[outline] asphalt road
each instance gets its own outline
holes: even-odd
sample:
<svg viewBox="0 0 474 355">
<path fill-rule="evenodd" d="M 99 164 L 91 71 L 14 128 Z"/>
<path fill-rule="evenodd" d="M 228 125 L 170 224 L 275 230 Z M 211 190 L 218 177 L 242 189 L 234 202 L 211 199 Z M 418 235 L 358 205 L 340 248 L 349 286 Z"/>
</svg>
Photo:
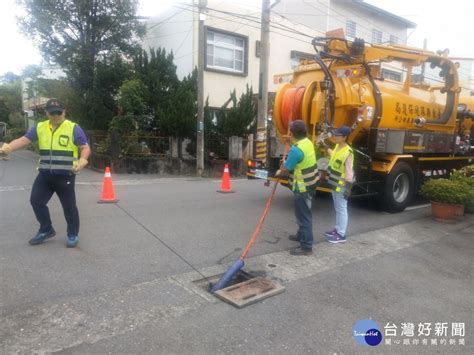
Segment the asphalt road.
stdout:
<svg viewBox="0 0 474 355">
<path fill-rule="evenodd" d="M 234 194 L 218 194 L 219 180 L 112 174 L 120 206 L 97 204 L 103 174 L 88 170 L 78 175 L 76 190 L 81 218 L 80 243 L 77 249 L 65 249 L 65 221 L 56 196 L 50 204 L 52 218 L 58 235 L 41 246 L 31 247 L 26 243 L 38 228 L 28 200 L 31 186 L 36 174 L 34 153 L 16 152 L 10 161 L 0 161 L 0 319 L 0 352 L 33 351 L 79 353 L 312 353 L 363 352 L 369 350 L 355 343 L 350 329 L 358 319 L 372 318 L 382 327 L 388 322 L 466 322 L 465 345 L 385 347 L 384 352 L 472 352 L 472 319 L 474 219 L 471 215 L 454 225 L 441 224 L 430 219 L 430 209 L 418 200 L 411 210 L 398 214 L 390 214 L 377 210 L 371 203 L 350 203 L 349 243 L 335 246 L 325 242 L 321 233 L 332 228 L 334 217 L 331 198 L 321 196 L 313 202 L 315 253 L 312 257 L 289 257 L 287 251 L 295 245 L 286 237 L 295 231 L 291 192 L 279 187 L 259 240 L 252 250 L 247 266 L 247 271 L 265 274 L 287 287 L 284 293 L 240 310 L 234 308 L 197 289 L 191 281 L 202 278 L 189 264 L 207 276 L 221 273 L 240 255 L 262 212 L 270 190 L 261 181 L 233 180 Z"/>
</svg>

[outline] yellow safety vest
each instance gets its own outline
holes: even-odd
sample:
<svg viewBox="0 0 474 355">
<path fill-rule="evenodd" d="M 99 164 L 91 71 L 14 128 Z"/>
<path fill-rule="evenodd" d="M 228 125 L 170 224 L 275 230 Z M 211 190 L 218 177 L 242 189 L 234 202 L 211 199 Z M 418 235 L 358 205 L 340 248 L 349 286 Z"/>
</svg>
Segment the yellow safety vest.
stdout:
<svg viewBox="0 0 474 355">
<path fill-rule="evenodd" d="M 345 163 L 349 156 L 353 154 L 352 148 L 348 145 L 338 151 L 339 144 L 338 146 L 337 144 L 330 158 L 328 171 L 329 175 L 329 183 L 334 191 L 338 192 L 343 191 L 345 184 L 345 178 L 346 174 L 345 169 Z"/>
<path fill-rule="evenodd" d="M 68 120 L 64 120 L 53 132 L 49 119 L 37 124 L 37 128 L 36 128 L 40 153 L 40 157 L 38 167 L 39 170 L 48 171 L 65 171 L 70 172 L 73 166 L 73 162 L 78 159 L 79 149 L 74 143 L 74 138 L 73 131 L 76 124 Z"/>
<path fill-rule="evenodd" d="M 292 186 L 292 190 L 295 191 L 297 186 L 299 192 L 306 192 L 308 188 L 315 188 L 318 181 L 318 173 L 315 152 L 313 144 L 308 138 L 304 138 L 296 143 L 295 144 L 304 154 L 302 161 L 297 164 L 294 169 L 293 174 L 290 175 L 289 180 L 290 186 Z"/>
</svg>

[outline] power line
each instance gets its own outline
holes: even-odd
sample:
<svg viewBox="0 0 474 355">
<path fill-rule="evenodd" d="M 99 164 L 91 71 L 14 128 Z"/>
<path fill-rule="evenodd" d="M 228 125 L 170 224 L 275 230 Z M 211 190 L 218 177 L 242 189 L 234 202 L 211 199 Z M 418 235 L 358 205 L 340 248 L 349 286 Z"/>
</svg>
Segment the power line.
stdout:
<svg viewBox="0 0 474 355">
<path fill-rule="evenodd" d="M 168 17 L 161 21 L 149 27 L 148 30 L 150 30 L 162 24 L 167 22 L 170 19 L 179 14 L 183 12 L 184 11 L 178 11 L 172 14 Z"/>
<path fill-rule="evenodd" d="M 194 54 L 199 51 L 197 49 L 175 58 L 175 60 L 177 60 Z M 249 24 L 250 21 L 245 22 L 247 23 L 238 23 L 240 26 L 233 29 L 232 32 L 235 32 L 239 30 L 243 27 Z M 221 21 L 217 22 L 218 23 L 227 22 L 230 20 L 226 19 L 222 19 Z M 186 9 L 187 11 L 191 11 L 194 12 L 194 11 Z M 237 23 L 238 22 L 232 21 L 233 22 Z M 212 14 L 211 16 L 213 17 Z M 219 43 L 218 41 L 217 43 Z"/>
<path fill-rule="evenodd" d="M 328 15 L 326 14 L 316 14 L 300 13 L 296 13 L 284 12 L 280 14 L 287 15 L 307 16 L 310 17 L 324 17 Z M 398 16 L 405 17 L 417 17 L 420 15 L 410 14 L 403 14 Z M 357 15 L 353 17 L 360 18 L 370 18 L 371 16 L 369 15 L 365 16 L 361 15 Z M 339 16 L 346 18 L 348 16 L 342 15 Z M 332 17 L 335 18 L 335 16 Z"/>
<path fill-rule="evenodd" d="M 309 35 L 286 26 L 281 24 L 274 24 L 269 26 L 273 28 L 273 29 L 295 34 L 309 38 L 314 38 L 314 36 Z M 208 8 L 208 10 L 222 12 L 229 16 L 235 17 L 251 21 L 260 24 L 261 22 L 254 17 L 245 15 L 237 14 Z M 242 22 L 237 22 L 234 20 L 229 19 L 220 17 L 214 14 L 208 14 L 209 16 L 231 22 L 234 22 L 239 24 Z M 274 33 L 279 34 L 288 38 L 300 41 L 306 43 L 310 43 L 310 42 L 293 37 L 285 35 L 279 32 L 271 31 Z M 260 27 L 249 25 L 247 26 L 256 29 L 260 29 Z M 196 12 L 189 8 L 181 8 L 189 11 Z M 321 33 L 320 31 L 313 30 L 313 31 Z M 175 7 L 179 7 L 175 5 Z"/>
<path fill-rule="evenodd" d="M 260 16 L 258 17 L 246 14 L 240 14 L 232 12 L 207 7 L 207 11 L 208 10 L 224 14 L 230 16 L 252 21 L 259 25 L 261 24 Z M 307 37 L 311 39 L 315 37 L 294 29 L 282 24 L 272 23 L 270 26 L 276 29 Z M 321 31 L 310 29 L 316 32 L 322 33 Z M 194 7 L 196 6 L 184 4 L 190 7 Z M 256 28 L 260 30 L 260 27 L 248 26 Z M 209 15 L 218 18 L 220 18 L 214 15 Z"/>
<path fill-rule="evenodd" d="M 174 54 L 176 55 L 182 47 L 192 31 L 194 27 L 194 23 L 192 23 L 190 28 L 188 32 L 181 43 L 177 48 L 175 53 Z"/>
<path fill-rule="evenodd" d="M 183 31 L 177 32 L 172 33 L 164 34 L 151 37 L 146 37 L 147 40 L 161 38 L 167 37 L 180 34 L 186 33 L 189 31 L 187 30 Z"/>
<path fill-rule="evenodd" d="M 228 16 L 246 20 L 248 23 L 239 22 L 235 20 L 218 16 L 215 14 L 208 13 L 209 16 L 220 20 L 239 24 L 239 29 L 244 26 L 246 26 L 257 29 L 261 28 L 253 25 L 248 22 L 253 22 L 257 24 L 261 24 L 260 18 L 255 16 L 235 13 L 227 11 L 210 8 L 206 8 L 210 11 L 221 13 Z M 309 38 L 315 38 L 312 36 L 282 24 L 274 24 L 270 26 L 274 29 L 271 32 L 278 35 L 295 40 L 305 43 L 309 43 L 308 41 L 298 38 L 276 31 L 277 30 Z M 174 7 L 195 13 L 197 13 L 194 9 L 194 5 L 183 4 L 189 7 L 183 8 L 175 5 Z M 277 12 L 272 11 L 277 15 L 293 24 L 300 25 L 306 27 L 306 25 L 300 23 L 296 23 Z M 194 51 L 176 58 L 176 60 L 192 54 L 198 51 Z M 317 10 L 311 3 L 304 2 Z M 360 27 L 370 30 L 369 28 L 361 25 Z M 312 31 L 322 33 L 321 31 L 311 29 Z M 342 17 L 346 18 L 348 17 L 339 13 Z M 329 9 L 328 5 L 322 4 L 324 6 Z M 332 9 L 334 12 L 338 13 L 336 10 Z M 384 33 L 391 34 L 388 31 Z"/>
</svg>

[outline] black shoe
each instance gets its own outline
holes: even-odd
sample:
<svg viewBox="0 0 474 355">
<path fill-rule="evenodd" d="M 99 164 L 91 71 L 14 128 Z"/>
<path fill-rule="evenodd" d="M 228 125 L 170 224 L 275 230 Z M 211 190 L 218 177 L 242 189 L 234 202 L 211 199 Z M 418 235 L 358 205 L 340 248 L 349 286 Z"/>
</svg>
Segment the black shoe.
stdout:
<svg viewBox="0 0 474 355">
<path fill-rule="evenodd" d="M 312 249 L 304 249 L 300 247 L 298 247 L 290 250 L 290 254 L 296 256 L 309 256 L 313 254 L 313 253 Z"/>
<path fill-rule="evenodd" d="M 299 242 L 300 240 L 300 238 L 296 235 L 289 235 L 288 239 L 292 241 L 294 241 Z"/>
<path fill-rule="evenodd" d="M 38 232 L 33 238 L 29 240 L 29 244 L 32 245 L 37 245 L 42 243 L 47 239 L 55 236 L 56 234 L 55 230 L 52 228 L 50 231 L 42 233 Z"/>
</svg>

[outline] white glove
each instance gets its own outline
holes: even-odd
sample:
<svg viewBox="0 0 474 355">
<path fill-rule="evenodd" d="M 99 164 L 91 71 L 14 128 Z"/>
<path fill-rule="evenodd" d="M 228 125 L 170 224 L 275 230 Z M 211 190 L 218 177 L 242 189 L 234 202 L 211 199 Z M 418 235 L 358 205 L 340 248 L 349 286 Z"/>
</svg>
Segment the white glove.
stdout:
<svg viewBox="0 0 474 355">
<path fill-rule="evenodd" d="M 9 144 L 8 143 L 4 143 L 0 149 L 0 155 L 6 155 L 10 154 L 13 150 Z"/>
<path fill-rule="evenodd" d="M 88 161 L 86 159 L 82 158 L 78 159 L 80 160 L 74 162 L 73 164 L 72 171 L 77 174 L 78 173 L 88 164 Z"/>
</svg>

